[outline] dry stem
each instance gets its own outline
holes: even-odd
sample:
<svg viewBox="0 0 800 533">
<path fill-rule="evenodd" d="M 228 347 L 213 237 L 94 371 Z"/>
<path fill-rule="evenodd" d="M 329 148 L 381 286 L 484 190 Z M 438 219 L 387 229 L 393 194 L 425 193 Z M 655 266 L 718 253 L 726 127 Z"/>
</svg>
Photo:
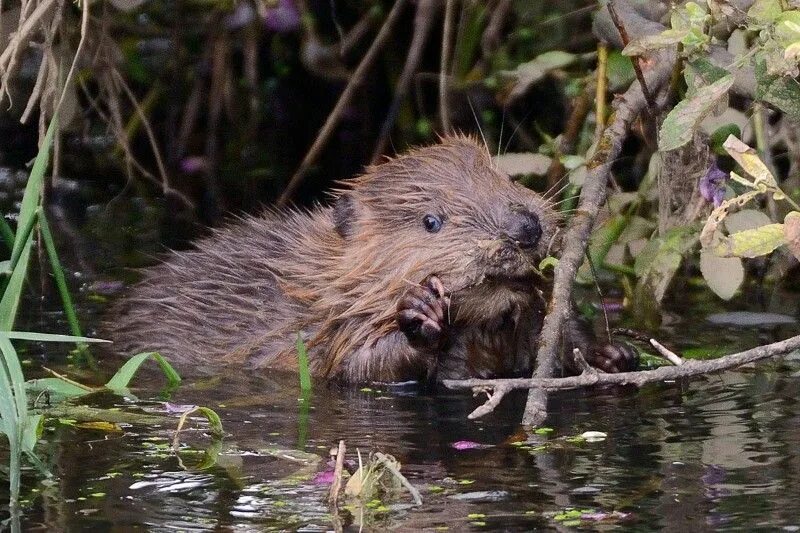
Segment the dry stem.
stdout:
<svg viewBox="0 0 800 533">
<path fill-rule="evenodd" d="M 359 64 L 308 152 L 277 202 L 277 206 L 283 206 L 287 204 L 302 181 L 310 167 L 316 160 L 329 137 L 334 131 L 345 108 L 350 102 L 356 90 L 361 84 L 367 72 L 377 57 L 379 51 L 388 40 L 390 33 L 405 5 L 407 0 L 398 0 L 393 6 L 377 36 Z"/>
<path fill-rule="evenodd" d="M 545 391 L 574 389 L 600 385 L 634 385 L 638 387 L 651 383 L 675 380 L 722 371 L 769 358 L 787 354 L 792 351 L 800 349 L 800 334 L 779 342 L 757 347 L 741 352 L 724 356 L 713 360 L 683 360 L 679 366 L 665 366 L 650 370 L 614 374 L 600 373 L 593 369 L 576 376 L 560 378 L 502 379 L 491 380 L 481 379 L 455 380 L 444 380 L 444 385 L 451 389 L 472 389 L 478 392 L 494 391 L 489 395 L 489 400 L 470 414 L 468 418 L 473 419 L 491 412 L 507 392 L 517 389 L 528 389 Z"/>
</svg>

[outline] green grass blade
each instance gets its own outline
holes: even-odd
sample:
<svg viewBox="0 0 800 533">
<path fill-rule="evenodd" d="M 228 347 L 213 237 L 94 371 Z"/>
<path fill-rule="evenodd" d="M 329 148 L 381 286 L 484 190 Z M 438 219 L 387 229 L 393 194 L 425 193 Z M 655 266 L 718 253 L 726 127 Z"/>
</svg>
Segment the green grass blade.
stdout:
<svg viewBox="0 0 800 533">
<path fill-rule="evenodd" d="M 13 230 L 4 217 L 0 216 L 0 235 L 10 251 L 12 251 L 14 246 L 15 235 Z"/>
<path fill-rule="evenodd" d="M 71 331 L 74 336 L 80 337 L 82 334 L 73 302 L 71 298 L 64 273 L 46 217 L 43 211 L 40 211 L 38 216 L 41 233 L 51 267 L 62 302 L 65 314 Z"/>
<path fill-rule="evenodd" d="M 15 239 L 21 237 L 22 241 L 26 242 L 32 235 L 40 210 L 38 207 L 26 222 L 24 226 L 20 226 L 16 235 L 15 234 Z M 23 247 L 16 248 L 15 246 L 10 259 L 10 268 L 13 270 L 19 262 L 21 255 L 23 251 Z"/>
<path fill-rule="evenodd" d="M 20 258 L 10 277 L 0 300 L 0 330 L 5 331 L 10 331 L 13 327 L 25 279 L 33 240 L 29 237 L 23 248 Z"/>
<path fill-rule="evenodd" d="M 7 380 L 0 381 L 0 390 L 2 390 L 3 402 L 8 401 L 14 405 L 18 423 L 23 421 L 28 417 L 27 406 L 27 399 L 24 388 L 25 382 L 17 353 L 12 344 L 6 332 L 0 332 L 0 353 L 2 353 L 2 372 L 0 372 Z"/>
<path fill-rule="evenodd" d="M 298 366 L 301 391 L 311 391 L 312 386 L 311 381 L 309 366 L 307 349 L 301 337 L 300 333 L 298 333 L 296 345 L 298 356 Z"/>
<path fill-rule="evenodd" d="M 112 343 L 109 340 L 94 338 L 78 336 L 32 332 L 13 331 L 5 332 L 6 336 L 11 339 L 32 341 L 39 342 L 56 342 L 79 343 Z"/>
<path fill-rule="evenodd" d="M 158 363 L 167 380 L 170 385 L 176 385 L 181 382 L 181 378 L 171 365 L 157 352 L 144 352 L 136 355 L 129 359 L 105 385 L 109 389 L 114 390 L 118 390 L 127 388 L 130 382 L 141 366 L 146 360 L 151 358 Z"/>
<path fill-rule="evenodd" d="M 21 443 L 21 448 L 23 452 L 32 453 L 35 446 L 42 433 L 44 422 L 44 417 L 40 414 L 36 414 L 28 417 L 22 424 Z"/>
<path fill-rule="evenodd" d="M 51 121 L 42 144 L 36 157 L 29 177 L 26 186 L 20 208 L 18 223 L 18 227 L 26 227 L 30 221 L 35 215 L 40 203 L 41 194 L 45 173 L 49 164 L 51 149 L 56 128 L 57 128 L 57 115 Z M 15 237 L 14 248 L 15 253 L 24 245 L 25 239 L 18 230 Z"/>
<path fill-rule="evenodd" d="M 62 396 L 66 398 L 79 397 L 96 391 L 96 390 L 78 383 L 68 381 L 54 377 L 29 380 L 26 383 L 26 388 L 30 391 L 34 392 L 47 391 L 55 395 Z"/>
</svg>

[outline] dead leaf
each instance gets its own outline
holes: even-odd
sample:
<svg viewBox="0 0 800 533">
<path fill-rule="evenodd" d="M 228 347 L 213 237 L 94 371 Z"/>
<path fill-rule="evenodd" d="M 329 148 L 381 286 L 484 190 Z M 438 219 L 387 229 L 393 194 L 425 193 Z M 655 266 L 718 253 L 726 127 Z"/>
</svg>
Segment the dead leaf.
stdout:
<svg viewBox="0 0 800 533">
<path fill-rule="evenodd" d="M 784 234 L 787 247 L 794 256 L 800 261 L 800 212 L 792 211 L 785 216 L 784 223 Z"/>
</svg>

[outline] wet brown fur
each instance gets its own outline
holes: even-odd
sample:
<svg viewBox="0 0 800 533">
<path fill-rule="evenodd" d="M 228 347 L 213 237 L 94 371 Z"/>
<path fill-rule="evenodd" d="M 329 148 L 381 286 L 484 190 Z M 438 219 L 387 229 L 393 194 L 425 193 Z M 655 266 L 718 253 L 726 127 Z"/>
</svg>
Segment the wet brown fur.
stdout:
<svg viewBox="0 0 800 533">
<path fill-rule="evenodd" d="M 514 182 L 496 169 L 486 148 L 468 136 L 449 136 L 434 146 L 419 148 L 368 169 L 361 176 L 341 183 L 331 207 L 243 218 L 198 243 L 193 251 L 173 253 L 164 263 L 147 271 L 145 279 L 114 307 L 107 327 L 118 349 L 129 353 L 158 349 L 173 361 L 215 366 L 227 361 L 255 367 L 296 368 L 295 340 L 299 331 L 307 344 L 313 374 L 355 381 L 368 379 L 403 380 L 437 373 L 444 376 L 493 375 L 529 366 L 529 359 L 541 321 L 541 296 L 534 287 L 536 262 L 545 256 L 556 227 L 555 214 L 545 199 Z M 407 289 L 434 273 L 452 295 L 449 323 L 460 335 L 447 354 L 426 354 L 404 345 L 395 319 L 396 303 Z M 510 252 L 504 233 L 519 207 L 537 214 L 544 233 L 535 250 Z M 445 220 L 439 233 L 427 233 L 420 220 L 429 212 Z"/>
</svg>

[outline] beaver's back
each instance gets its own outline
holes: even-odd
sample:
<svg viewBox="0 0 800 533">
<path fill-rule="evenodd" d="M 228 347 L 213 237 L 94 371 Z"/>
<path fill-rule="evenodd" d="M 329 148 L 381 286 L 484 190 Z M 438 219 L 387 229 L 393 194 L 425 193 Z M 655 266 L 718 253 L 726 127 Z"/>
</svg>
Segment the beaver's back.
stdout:
<svg viewBox="0 0 800 533">
<path fill-rule="evenodd" d="M 198 242 L 194 250 L 172 253 L 164 263 L 147 270 L 144 279 L 130 289 L 129 293 L 114 305 L 103 328 L 112 340 L 116 351 L 127 354 L 157 350 L 172 361 L 202 364 L 218 364 L 220 360 L 232 362 L 270 363 L 262 360 L 275 356 L 293 342 L 300 326 L 298 322 L 303 313 L 303 303 L 285 295 L 283 284 L 294 275 L 290 270 L 318 258 L 319 236 L 330 235 L 333 228 L 328 209 L 319 209 L 312 214 L 297 212 L 286 215 L 269 214 L 265 216 L 245 218 Z M 310 268 L 328 268 L 322 264 Z M 299 260 L 298 255 L 304 255 L 304 261 Z"/>
</svg>

